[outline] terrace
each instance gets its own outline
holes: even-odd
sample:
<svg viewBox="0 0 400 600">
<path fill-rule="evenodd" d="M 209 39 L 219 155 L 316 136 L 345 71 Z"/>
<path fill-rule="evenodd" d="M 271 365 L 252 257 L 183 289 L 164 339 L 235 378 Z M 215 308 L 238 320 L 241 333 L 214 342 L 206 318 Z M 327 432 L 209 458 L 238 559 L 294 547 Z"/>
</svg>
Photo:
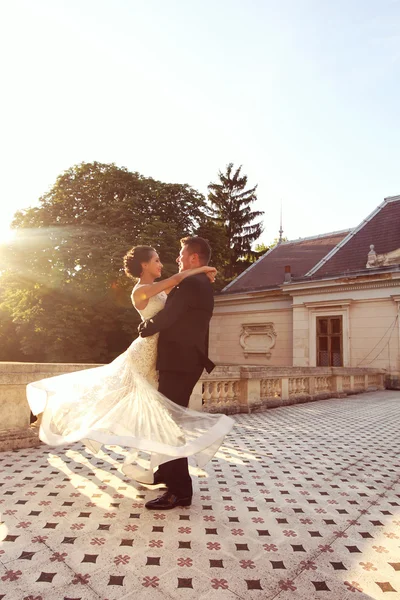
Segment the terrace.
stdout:
<svg viewBox="0 0 400 600">
<path fill-rule="evenodd" d="M 236 426 L 216 456 L 202 471 L 192 467 L 195 492 L 192 507 L 157 513 L 145 510 L 144 503 L 158 492 L 126 479 L 119 470 L 125 450 L 112 446 L 93 457 L 81 444 L 55 449 L 41 446 L 0 453 L 0 600 L 69 600 L 176 599 L 305 599 L 328 598 L 342 600 L 349 598 L 376 599 L 400 595 L 400 470 L 399 449 L 400 392 L 380 390 L 373 392 L 274 408 L 268 411 L 234 415 Z"/>
</svg>

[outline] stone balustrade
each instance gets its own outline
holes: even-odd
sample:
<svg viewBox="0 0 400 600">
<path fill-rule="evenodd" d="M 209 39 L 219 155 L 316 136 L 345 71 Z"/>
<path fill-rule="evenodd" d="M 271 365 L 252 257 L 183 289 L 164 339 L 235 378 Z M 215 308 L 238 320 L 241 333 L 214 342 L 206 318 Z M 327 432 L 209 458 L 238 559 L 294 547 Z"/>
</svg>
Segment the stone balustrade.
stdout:
<svg viewBox="0 0 400 600">
<path fill-rule="evenodd" d="M 195 388 L 192 398 L 194 407 L 211 412 L 220 412 L 228 414 L 243 412 L 253 412 L 279 406 L 353 394 L 385 388 L 385 370 L 366 368 L 290 367 L 236 366 L 218 366 L 211 374 L 205 374 Z"/>
<path fill-rule="evenodd" d="M 0 362 L 0 451 L 4 450 L 31 447 L 40 444 L 37 426 L 31 424 L 31 413 L 26 398 L 26 385 L 31 382 L 50 377 L 100 365 L 51 363 Z"/>
<path fill-rule="evenodd" d="M 189 406 L 194 409 L 228 414 L 253 412 L 284 405 L 352 394 L 385 388 L 385 370 L 365 368 L 275 367 L 253 366 L 218 365 L 211 374 L 204 374 L 193 391 Z M 100 365 L 86 364 L 34 363 L 16 363 L 0 362 L 0 450 L 30 447 L 39 444 L 37 424 L 31 424 L 31 414 L 26 400 L 25 389 L 28 383 L 44 378 Z"/>
</svg>

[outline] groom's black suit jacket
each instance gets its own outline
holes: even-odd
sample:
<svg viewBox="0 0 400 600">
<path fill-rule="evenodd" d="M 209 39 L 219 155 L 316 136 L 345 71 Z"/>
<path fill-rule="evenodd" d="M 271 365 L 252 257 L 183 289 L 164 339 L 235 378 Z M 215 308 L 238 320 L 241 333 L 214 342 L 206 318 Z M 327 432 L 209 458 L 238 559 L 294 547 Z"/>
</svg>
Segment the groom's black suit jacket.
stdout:
<svg viewBox="0 0 400 600">
<path fill-rule="evenodd" d="M 139 325 L 139 331 L 142 338 L 160 332 L 158 344 L 157 365 L 157 370 L 164 371 L 197 372 L 203 366 L 209 373 L 215 366 L 208 357 L 208 345 L 209 323 L 213 312 L 214 300 L 212 285 L 204 273 L 186 278 L 180 285 L 175 287 L 169 294 L 164 308 L 152 318 L 145 321 Z"/>
</svg>

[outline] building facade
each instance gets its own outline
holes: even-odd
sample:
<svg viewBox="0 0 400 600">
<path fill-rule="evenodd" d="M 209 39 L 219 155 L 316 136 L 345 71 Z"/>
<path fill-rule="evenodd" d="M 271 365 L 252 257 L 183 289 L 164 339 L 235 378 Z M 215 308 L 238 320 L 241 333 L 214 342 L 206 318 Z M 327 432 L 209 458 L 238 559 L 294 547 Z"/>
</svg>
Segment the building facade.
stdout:
<svg viewBox="0 0 400 600">
<path fill-rule="evenodd" d="M 400 372 L 400 196 L 388 198 L 355 229 L 332 233 L 278 244 L 226 287 L 216 299 L 210 334 L 210 356 L 219 364 L 309 367 L 364 367 L 383 368 L 395 378 Z"/>
</svg>

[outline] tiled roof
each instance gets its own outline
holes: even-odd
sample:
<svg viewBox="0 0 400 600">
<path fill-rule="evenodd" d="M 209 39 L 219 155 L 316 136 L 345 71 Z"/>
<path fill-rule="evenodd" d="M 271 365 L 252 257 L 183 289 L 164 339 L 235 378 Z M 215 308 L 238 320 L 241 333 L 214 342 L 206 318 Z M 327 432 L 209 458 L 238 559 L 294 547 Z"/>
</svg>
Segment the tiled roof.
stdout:
<svg viewBox="0 0 400 600">
<path fill-rule="evenodd" d="M 400 195 L 387 199 L 368 217 L 356 228 L 348 236 L 326 259 L 310 271 L 309 275 L 313 275 L 313 279 L 332 275 L 363 270 L 366 268 L 367 259 L 371 243 L 375 246 L 375 253 L 380 254 L 385 254 L 400 248 Z"/>
<path fill-rule="evenodd" d="M 224 289 L 221 294 L 237 293 L 272 288 L 280 285 L 284 282 L 285 272 L 285 266 L 290 266 L 292 278 L 302 277 L 347 236 L 350 230 L 325 234 L 320 236 L 281 243 L 268 252 Z"/>
</svg>

